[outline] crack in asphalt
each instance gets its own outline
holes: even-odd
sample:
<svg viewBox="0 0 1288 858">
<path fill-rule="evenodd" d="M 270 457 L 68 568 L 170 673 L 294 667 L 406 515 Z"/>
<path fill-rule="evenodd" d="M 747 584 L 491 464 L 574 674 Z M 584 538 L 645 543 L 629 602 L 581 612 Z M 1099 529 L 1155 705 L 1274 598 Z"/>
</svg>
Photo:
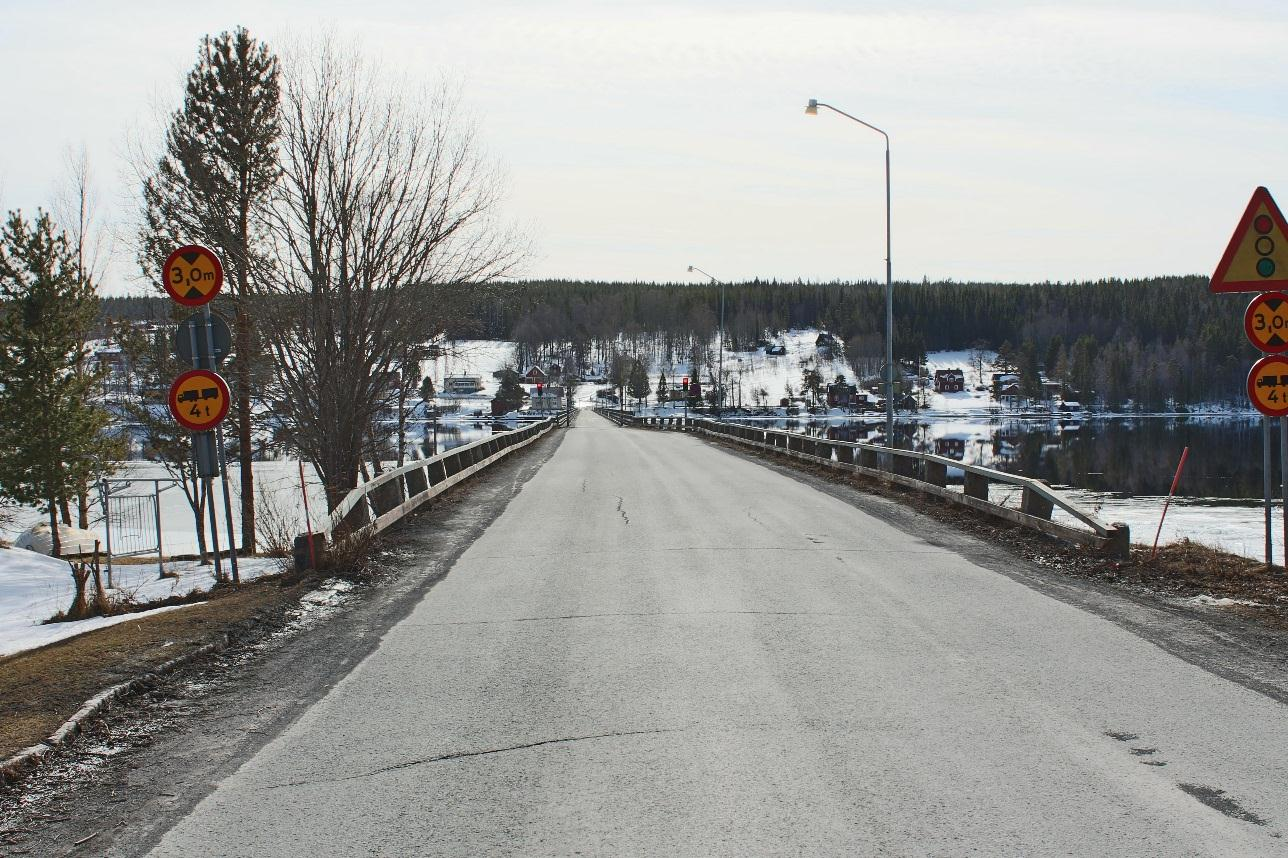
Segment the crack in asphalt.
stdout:
<svg viewBox="0 0 1288 858">
<path fill-rule="evenodd" d="M 811 611 L 732 610 L 714 610 L 708 611 L 613 612 L 532 617 L 417 623 L 404 620 L 404 626 L 412 627 L 463 626 L 519 623 L 524 622 L 543 622 L 569 620 L 620 617 L 708 616 L 737 615 L 802 616 L 855 617 L 852 613 Z"/>
<path fill-rule="evenodd" d="M 617 505 L 616 510 L 622 517 L 626 525 L 630 525 L 630 520 L 626 512 L 624 511 L 623 506 L 624 501 L 621 496 L 617 496 Z"/>
<path fill-rule="evenodd" d="M 410 760 L 368 771 L 340 777 L 299 780 L 262 787 L 261 791 L 293 787 L 342 782 L 367 778 L 416 766 L 493 755 L 546 746 L 566 744 L 599 739 L 662 734 L 687 731 L 690 727 L 682 727 L 610 732 L 598 734 L 550 739 L 483 750 L 454 752 L 437 756 Z"/>
</svg>

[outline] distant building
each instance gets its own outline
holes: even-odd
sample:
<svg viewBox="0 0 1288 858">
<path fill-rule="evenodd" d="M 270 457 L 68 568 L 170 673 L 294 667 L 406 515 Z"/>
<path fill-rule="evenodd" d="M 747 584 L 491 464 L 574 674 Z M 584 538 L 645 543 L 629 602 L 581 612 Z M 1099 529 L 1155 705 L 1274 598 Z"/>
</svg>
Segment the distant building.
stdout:
<svg viewBox="0 0 1288 858">
<path fill-rule="evenodd" d="M 934 386 L 937 393 L 952 393 L 965 391 L 965 378 L 962 369 L 950 368 L 934 371 Z"/>
<path fill-rule="evenodd" d="M 858 389 L 856 385 L 840 381 L 826 385 L 826 400 L 829 408 L 854 408 L 858 402 Z"/>
<path fill-rule="evenodd" d="M 786 355 L 787 351 L 785 345 L 780 343 L 776 343 L 769 346 L 766 350 L 766 355 L 779 356 Z"/>
<path fill-rule="evenodd" d="M 816 339 L 815 345 L 816 349 L 830 352 L 837 348 L 838 343 L 834 335 L 827 332 L 821 332 Z"/>
<path fill-rule="evenodd" d="M 535 395 L 530 398 L 529 407 L 529 411 L 548 412 L 559 411 L 563 406 L 563 400 L 561 396 L 552 395 L 548 392 L 544 392 L 540 395 Z"/>
<path fill-rule="evenodd" d="M 547 380 L 548 376 L 539 366 L 531 366 L 522 375 L 523 382 L 529 384 L 544 384 Z"/>
<path fill-rule="evenodd" d="M 954 459 L 959 461 L 964 459 L 966 446 L 966 439 L 958 437 L 942 437 L 935 440 L 935 451 L 938 455 Z"/>
<path fill-rule="evenodd" d="M 448 376 L 444 378 L 443 389 L 444 393 L 459 394 L 466 394 L 478 392 L 483 389 L 482 377 L 478 376 Z"/>
</svg>

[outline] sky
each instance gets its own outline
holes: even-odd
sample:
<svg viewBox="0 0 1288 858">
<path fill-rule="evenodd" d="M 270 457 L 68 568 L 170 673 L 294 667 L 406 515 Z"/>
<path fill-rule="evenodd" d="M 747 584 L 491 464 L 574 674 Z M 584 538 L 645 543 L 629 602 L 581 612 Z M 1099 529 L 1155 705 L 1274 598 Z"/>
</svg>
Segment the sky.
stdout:
<svg viewBox="0 0 1288 858">
<path fill-rule="evenodd" d="M 0 79 L 7 81 L 0 145 L 0 207 L 50 207 L 67 181 L 67 153 L 84 148 L 91 164 L 103 218 L 117 235 L 128 235 L 138 209 L 130 153 L 158 149 L 164 115 L 177 107 L 201 37 L 241 25 L 273 46 L 293 44 L 324 30 L 348 41 L 412 84 L 432 87 L 445 76 L 455 82 L 488 154 L 508 177 L 502 215 L 529 234 L 534 248 L 523 275 L 608 280 L 692 281 L 691 264 L 721 279 L 879 280 L 885 278 L 885 153 L 881 136 L 828 110 L 807 118 L 805 103 L 813 97 L 885 129 L 891 139 L 892 254 L 894 279 L 1048 281 L 1212 272 L 1254 187 L 1264 184 L 1288 206 L 1288 4 L 1267 2 L 810 2 L 398 2 L 79 2 L 0 0 Z M 125 241 L 117 240 L 103 286 L 110 292 L 143 288 Z"/>
</svg>

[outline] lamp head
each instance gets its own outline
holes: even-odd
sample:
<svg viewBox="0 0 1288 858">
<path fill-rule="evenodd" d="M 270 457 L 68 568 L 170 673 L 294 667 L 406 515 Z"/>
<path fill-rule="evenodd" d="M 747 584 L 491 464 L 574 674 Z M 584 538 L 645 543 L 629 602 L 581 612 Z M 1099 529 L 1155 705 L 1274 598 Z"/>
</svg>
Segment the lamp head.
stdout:
<svg viewBox="0 0 1288 858">
<path fill-rule="evenodd" d="M 810 98 L 805 109 L 805 115 L 814 116 L 818 114 L 818 100 Z"/>
<path fill-rule="evenodd" d="M 695 270 L 693 265 L 689 265 L 687 270 L 691 273 Z"/>
</svg>

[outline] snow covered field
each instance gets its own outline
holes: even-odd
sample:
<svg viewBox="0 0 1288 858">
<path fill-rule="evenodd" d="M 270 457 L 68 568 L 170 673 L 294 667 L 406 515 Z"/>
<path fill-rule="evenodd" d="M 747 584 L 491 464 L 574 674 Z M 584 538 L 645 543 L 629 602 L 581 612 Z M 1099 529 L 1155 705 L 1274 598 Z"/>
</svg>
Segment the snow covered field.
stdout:
<svg viewBox="0 0 1288 858">
<path fill-rule="evenodd" d="M 144 612 L 43 625 L 43 621 L 70 607 L 74 590 L 68 563 L 25 550 L 0 548 L 0 657 L 159 612 L 180 609 L 185 606 L 166 607 Z M 133 597 L 136 601 L 145 602 L 185 595 L 199 589 L 208 589 L 213 583 L 213 566 L 200 567 L 193 561 L 166 563 L 166 570 L 178 577 L 161 579 L 155 563 L 139 565 L 117 565 L 114 570 L 115 593 Z M 282 570 L 282 561 L 270 558 L 240 558 L 239 573 L 244 581 Z"/>
</svg>

